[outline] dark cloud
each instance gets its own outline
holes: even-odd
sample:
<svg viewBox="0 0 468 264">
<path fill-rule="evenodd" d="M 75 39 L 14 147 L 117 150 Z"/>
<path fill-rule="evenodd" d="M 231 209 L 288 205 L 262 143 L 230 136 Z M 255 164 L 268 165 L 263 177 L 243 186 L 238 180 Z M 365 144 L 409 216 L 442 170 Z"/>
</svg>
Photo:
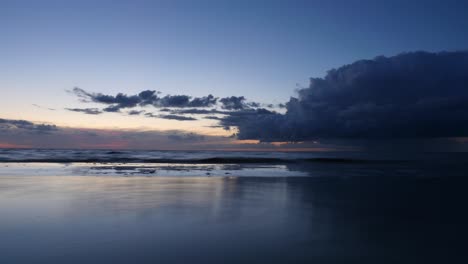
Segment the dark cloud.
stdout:
<svg viewBox="0 0 468 264">
<path fill-rule="evenodd" d="M 0 132 L 5 133 L 15 133 L 15 134 L 19 132 L 38 133 L 40 134 L 53 132 L 57 130 L 57 128 L 55 125 L 43 124 L 37 124 L 29 121 L 23 120 L 0 119 Z"/>
<path fill-rule="evenodd" d="M 80 88 L 75 87 L 71 92 L 80 98 L 81 102 L 92 102 L 111 105 L 102 111 L 109 112 L 117 112 L 123 108 L 130 108 L 134 107 L 144 101 L 139 95 L 135 95 L 129 96 L 119 92 L 116 96 L 106 95 L 99 93 L 90 93 Z M 148 91 L 144 91 L 143 93 Z"/>
<path fill-rule="evenodd" d="M 170 96 L 172 95 L 167 95 L 163 97 L 158 101 L 158 105 L 162 107 L 187 107 L 190 101 L 190 96 L 184 95 L 178 95 Z"/>
<path fill-rule="evenodd" d="M 264 129 L 264 128 L 256 126 L 256 121 L 265 119 L 272 120 L 281 117 L 281 115 L 273 111 L 268 110 L 263 108 L 257 109 L 247 109 L 245 110 L 228 112 L 228 115 L 221 118 L 219 118 L 220 124 L 224 129 L 229 130 L 233 127 L 237 127 L 242 130 L 242 136 L 248 139 L 254 138 L 245 134 L 251 130 L 258 134 L 262 134 Z M 270 133 L 266 131 L 264 133 Z"/>
<path fill-rule="evenodd" d="M 198 120 L 195 118 L 186 116 L 176 115 L 158 115 L 157 117 L 159 118 L 172 120 L 185 121 L 193 121 Z"/>
<path fill-rule="evenodd" d="M 204 119 L 218 120 L 222 120 L 222 118 L 221 117 L 213 116 L 205 116 Z"/>
<path fill-rule="evenodd" d="M 246 104 L 247 106 L 253 108 L 257 108 L 261 107 L 261 104 L 256 102 L 250 102 Z"/>
<path fill-rule="evenodd" d="M 159 92 L 152 90 L 146 90 L 139 93 L 138 96 L 139 97 L 141 101 L 138 103 L 142 106 L 149 105 L 154 105 L 159 99 L 157 95 Z"/>
<path fill-rule="evenodd" d="M 246 102 L 246 98 L 243 96 L 233 96 L 229 97 L 222 98 L 218 101 L 220 101 L 222 105 L 220 106 L 224 109 L 231 110 L 239 110 L 243 109 L 248 108 L 248 106 Z"/>
<path fill-rule="evenodd" d="M 286 108 L 286 104 L 280 103 L 276 106 L 278 106 L 278 108 Z"/>
<path fill-rule="evenodd" d="M 100 110 L 96 108 L 65 108 L 66 110 L 74 112 L 78 112 L 87 114 L 94 115 L 102 114 L 103 112 Z"/>
<path fill-rule="evenodd" d="M 221 122 L 238 126 L 240 139 L 259 139 L 265 141 L 294 141 L 311 140 L 317 138 L 417 138 L 440 137 L 459 137 L 468 136 L 468 52 L 443 52 L 439 53 L 413 52 L 390 57 L 377 57 L 372 60 L 362 60 L 329 71 L 324 78 L 311 78 L 310 87 L 298 90 L 298 97 L 290 99 L 286 106 L 287 114 L 265 114 L 251 115 L 241 119 L 230 116 Z"/>
<path fill-rule="evenodd" d="M 196 97 L 192 99 L 193 100 L 189 102 L 188 107 L 211 107 L 215 105 L 216 105 L 218 98 L 213 96 L 214 95 L 209 94 L 208 96 L 200 97 Z"/>
<path fill-rule="evenodd" d="M 80 98 L 81 102 L 93 102 L 107 105 L 104 109 L 88 108 L 81 109 L 77 108 L 71 108 L 67 110 L 89 114 L 99 114 L 105 112 L 121 112 L 121 109 L 150 106 L 160 109 L 159 112 L 166 112 L 167 114 L 161 115 L 135 110 L 130 110 L 125 113 L 129 115 L 137 115 L 144 114 L 145 117 L 167 119 L 183 121 L 192 121 L 199 120 L 191 115 L 219 115 L 234 116 L 243 115 L 246 110 L 255 110 L 262 105 L 256 102 L 248 102 L 244 96 L 233 96 L 220 99 L 210 94 L 202 97 L 193 97 L 186 95 L 170 95 L 160 96 L 158 91 L 150 90 L 146 90 L 141 92 L 136 95 L 127 95 L 119 92 L 116 96 L 99 93 L 91 93 L 80 88 L 76 87 L 71 91 L 69 91 Z M 205 119 L 215 119 L 213 116 Z M 219 106 L 223 109 L 219 111 Z"/>
<path fill-rule="evenodd" d="M 195 108 L 191 109 L 175 109 L 171 110 L 171 113 L 174 114 L 194 114 L 198 115 L 211 114 L 227 114 L 230 112 L 226 111 L 221 111 L 214 109 L 198 109 Z"/>
<path fill-rule="evenodd" d="M 159 99 L 154 105 L 158 107 L 172 107 L 177 108 L 194 107 L 205 108 L 214 106 L 217 102 L 218 98 L 217 98 L 210 94 L 210 95 L 202 97 L 196 97 L 192 99 L 192 97 L 187 95 L 167 95 Z"/>
<path fill-rule="evenodd" d="M 129 115 L 139 115 L 145 112 L 144 110 L 139 111 L 135 110 L 132 110 L 126 113 Z"/>
<path fill-rule="evenodd" d="M 146 106 L 150 105 L 156 107 L 172 107 L 176 108 L 193 107 L 198 107 L 203 108 L 215 106 L 218 99 L 212 95 L 201 97 L 193 97 L 186 95 L 168 95 L 161 97 L 158 96 L 159 92 L 152 90 L 146 90 L 141 92 L 137 95 L 127 95 L 119 92 L 116 96 L 101 94 L 103 93 L 91 93 L 80 88 L 76 87 L 69 91 L 79 97 L 81 102 L 92 102 L 110 105 L 106 108 L 102 110 L 106 112 L 118 112 L 124 108 L 132 108 L 138 106 Z"/>
<path fill-rule="evenodd" d="M 112 105 L 110 106 L 109 106 L 103 109 L 102 111 L 106 112 L 117 113 L 115 112 L 120 112 L 120 109 L 123 108 L 119 105 Z"/>
</svg>

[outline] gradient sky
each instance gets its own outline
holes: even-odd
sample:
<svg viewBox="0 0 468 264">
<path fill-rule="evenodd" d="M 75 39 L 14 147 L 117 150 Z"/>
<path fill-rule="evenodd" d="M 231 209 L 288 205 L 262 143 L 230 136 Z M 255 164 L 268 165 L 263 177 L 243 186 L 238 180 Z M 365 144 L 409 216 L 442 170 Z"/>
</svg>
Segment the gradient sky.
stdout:
<svg viewBox="0 0 468 264">
<path fill-rule="evenodd" d="M 65 91 L 77 86 L 88 91 L 114 95 L 118 93 L 134 94 L 147 89 L 160 91 L 164 94 L 185 94 L 193 96 L 203 96 L 210 94 L 221 97 L 234 95 L 245 96 L 252 101 L 266 103 L 282 103 L 288 101 L 295 89 L 308 86 L 309 77 L 323 77 L 328 70 L 361 59 L 369 59 L 379 55 L 391 56 L 402 52 L 419 50 L 434 51 L 466 50 L 468 46 L 467 19 L 468 1 L 378 1 L 372 0 L 350 1 L 118 1 L 40 1 L 2 0 L 0 4 L 0 118 L 52 123 L 60 126 L 98 129 L 102 128 L 180 130 L 206 134 L 223 135 L 222 129 L 206 128 L 214 122 L 203 121 L 189 122 L 125 116 L 113 113 L 93 116 L 67 111 L 63 108 L 89 107 Z"/>
</svg>

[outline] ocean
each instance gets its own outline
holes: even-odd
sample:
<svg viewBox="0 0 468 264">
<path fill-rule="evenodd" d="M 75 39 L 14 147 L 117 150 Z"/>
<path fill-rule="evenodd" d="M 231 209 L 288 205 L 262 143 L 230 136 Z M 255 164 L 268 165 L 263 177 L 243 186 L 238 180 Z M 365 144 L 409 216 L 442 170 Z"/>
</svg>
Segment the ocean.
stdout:
<svg viewBox="0 0 468 264">
<path fill-rule="evenodd" d="M 269 152 L 178 151 L 67 150 L 1 149 L 0 157 L 0 263 L 273 263 L 465 263 L 468 259 L 466 251 L 468 186 L 468 153 Z"/>
</svg>

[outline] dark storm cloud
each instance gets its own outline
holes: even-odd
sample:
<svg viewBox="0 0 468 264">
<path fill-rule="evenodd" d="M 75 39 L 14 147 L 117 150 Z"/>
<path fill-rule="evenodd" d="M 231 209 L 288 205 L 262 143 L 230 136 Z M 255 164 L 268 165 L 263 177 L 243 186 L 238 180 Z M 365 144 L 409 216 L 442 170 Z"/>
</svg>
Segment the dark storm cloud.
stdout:
<svg viewBox="0 0 468 264">
<path fill-rule="evenodd" d="M 251 118 L 257 118 L 261 116 L 277 115 L 277 113 L 263 108 L 259 108 L 261 109 L 248 109 L 239 111 L 225 112 L 223 113 L 227 114 L 225 117 L 221 118 L 221 125 L 226 126 L 238 126 L 240 125 Z"/>
<path fill-rule="evenodd" d="M 100 110 L 96 108 L 65 108 L 66 110 L 74 112 L 78 112 L 87 114 L 94 115 L 102 114 L 103 112 Z"/>
<path fill-rule="evenodd" d="M 13 132 L 11 133 L 25 132 L 38 133 L 40 134 L 53 132 L 57 130 L 57 128 L 55 125 L 43 124 L 37 124 L 29 121 L 23 120 L 0 119 L 0 132 L 7 132 L 5 133 Z"/>
<path fill-rule="evenodd" d="M 256 102 L 250 102 L 246 104 L 248 107 L 255 108 L 261 107 L 261 104 Z"/>
<path fill-rule="evenodd" d="M 217 119 L 221 121 L 219 123 L 225 130 L 230 130 L 231 127 L 235 127 L 242 128 L 242 133 L 245 133 L 241 136 L 246 136 L 245 132 L 249 132 L 249 130 L 255 131 L 257 133 L 261 134 L 266 133 L 270 133 L 267 131 L 263 132 L 264 128 L 256 126 L 255 121 L 265 119 L 271 120 L 280 117 L 281 115 L 273 111 L 268 110 L 263 108 L 258 109 L 247 109 L 245 110 L 228 112 L 228 114 L 223 117 Z M 216 119 L 212 117 L 208 117 L 208 119 Z M 248 136 L 249 140 L 254 137 Z"/>
<path fill-rule="evenodd" d="M 286 104 L 280 103 L 276 106 L 278 106 L 278 108 L 286 108 Z"/>
<path fill-rule="evenodd" d="M 290 99 L 286 106 L 287 114 L 262 114 L 245 116 L 241 118 L 229 116 L 222 121 L 225 125 L 236 125 L 239 129 L 238 139 L 259 139 L 265 141 L 294 141 L 311 140 L 317 138 L 399 138 L 412 137 L 420 138 L 435 137 L 457 137 L 468 136 L 468 52 L 443 52 L 439 53 L 413 52 L 390 57 L 377 57 L 372 60 L 362 60 L 329 71 L 324 78 L 311 78 L 310 87 L 298 90 L 298 97 Z"/>
</svg>

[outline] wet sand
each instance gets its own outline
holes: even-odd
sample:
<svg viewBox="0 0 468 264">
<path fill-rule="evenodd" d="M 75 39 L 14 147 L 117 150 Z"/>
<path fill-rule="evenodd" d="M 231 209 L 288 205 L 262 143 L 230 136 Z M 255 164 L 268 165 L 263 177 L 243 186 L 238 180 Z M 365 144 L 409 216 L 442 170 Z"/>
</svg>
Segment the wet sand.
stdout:
<svg viewBox="0 0 468 264">
<path fill-rule="evenodd" d="M 133 177 L 111 176 L 4 176 L 0 176 L 0 263 L 397 263 L 463 263 L 467 260 L 466 245 L 467 230 L 466 223 L 467 180 L 463 177 L 316 177 Z"/>
</svg>

